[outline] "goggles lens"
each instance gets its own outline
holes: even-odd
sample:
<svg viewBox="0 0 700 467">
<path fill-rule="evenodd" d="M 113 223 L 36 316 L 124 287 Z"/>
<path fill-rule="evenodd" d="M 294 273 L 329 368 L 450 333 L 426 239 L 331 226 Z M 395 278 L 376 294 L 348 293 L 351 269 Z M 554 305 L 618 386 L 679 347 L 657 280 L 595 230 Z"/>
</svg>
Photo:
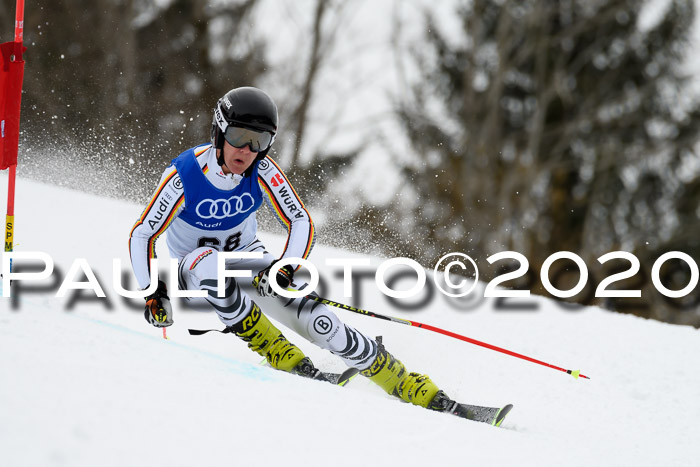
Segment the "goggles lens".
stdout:
<svg viewBox="0 0 700 467">
<path fill-rule="evenodd" d="M 272 144 L 273 136 L 270 132 L 264 131 L 260 132 L 245 128 L 237 127 L 229 125 L 224 135 L 225 140 L 232 146 L 236 148 L 242 148 L 246 146 L 250 147 L 251 151 L 256 152 L 260 152 L 269 148 Z"/>
</svg>

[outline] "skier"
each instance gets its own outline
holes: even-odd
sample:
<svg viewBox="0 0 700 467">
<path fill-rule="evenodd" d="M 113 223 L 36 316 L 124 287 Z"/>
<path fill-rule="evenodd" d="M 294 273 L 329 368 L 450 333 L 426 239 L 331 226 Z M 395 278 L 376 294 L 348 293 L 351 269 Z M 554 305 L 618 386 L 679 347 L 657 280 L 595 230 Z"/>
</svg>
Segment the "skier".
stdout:
<svg viewBox="0 0 700 467">
<path fill-rule="evenodd" d="M 140 287 L 144 289 L 150 284 L 149 260 L 155 256 L 155 242 L 163 232 L 168 231 L 167 244 L 171 256 L 178 259 L 179 289 L 206 290 L 206 298 L 190 299 L 208 304 L 232 333 L 248 343 L 250 348 L 264 357 L 276 369 L 315 379 L 324 379 L 324 375 L 298 347 L 290 342 L 269 319 L 268 315 L 313 343 L 339 357 L 390 394 L 413 404 L 439 411 L 451 410 L 455 404 L 428 376 L 408 371 L 403 364 L 374 339 L 345 324 L 327 306 L 305 298 L 290 299 L 277 296 L 270 286 L 270 268 L 281 258 L 308 258 L 314 243 L 315 234 L 313 222 L 299 197 L 278 165 L 268 154 L 277 134 L 278 116 L 276 105 L 266 93 L 254 87 L 240 87 L 227 92 L 215 105 L 211 130 L 211 142 L 187 150 L 175 158 L 163 174 L 153 196 L 131 231 L 129 242 L 131 262 Z M 253 270 L 258 297 L 254 301 L 240 286 L 239 279 L 227 277 L 224 297 L 219 297 L 217 287 L 217 254 L 231 252 L 262 252 L 262 259 L 226 259 L 226 269 Z M 264 200 L 287 230 L 287 241 L 280 258 L 271 254 L 257 237 L 256 211 Z M 145 319 L 157 328 L 174 324 L 165 282 L 159 281 L 156 292 L 146 297 Z M 301 289 L 305 284 L 294 280 L 296 265 L 279 268 L 276 279 L 281 288 Z"/>
</svg>

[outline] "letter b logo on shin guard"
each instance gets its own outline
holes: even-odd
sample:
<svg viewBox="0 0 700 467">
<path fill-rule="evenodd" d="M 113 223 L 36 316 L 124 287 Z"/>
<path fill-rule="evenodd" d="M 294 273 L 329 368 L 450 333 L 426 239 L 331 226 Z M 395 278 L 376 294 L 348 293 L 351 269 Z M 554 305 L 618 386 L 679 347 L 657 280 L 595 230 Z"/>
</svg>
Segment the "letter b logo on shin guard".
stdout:
<svg viewBox="0 0 700 467">
<path fill-rule="evenodd" d="M 324 335 L 329 333 L 332 327 L 332 322 L 330 318 L 324 315 L 322 315 L 317 317 L 314 321 L 313 325 L 315 332 L 321 335 Z"/>
</svg>

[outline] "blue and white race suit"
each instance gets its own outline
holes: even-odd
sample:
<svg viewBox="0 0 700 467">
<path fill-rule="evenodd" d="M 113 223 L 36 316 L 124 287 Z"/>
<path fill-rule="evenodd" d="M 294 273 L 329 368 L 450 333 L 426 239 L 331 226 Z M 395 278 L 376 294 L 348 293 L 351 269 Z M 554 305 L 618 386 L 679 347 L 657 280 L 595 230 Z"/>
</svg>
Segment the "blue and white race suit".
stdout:
<svg viewBox="0 0 700 467">
<path fill-rule="evenodd" d="M 218 297 L 217 282 L 217 256 L 220 251 L 261 252 L 263 259 L 235 259 L 226 261 L 226 269 L 252 270 L 255 275 L 278 258 L 267 251 L 257 236 L 256 212 L 264 201 L 287 230 L 288 238 L 280 258 L 308 258 L 314 243 L 314 227 L 309 213 L 279 166 L 268 156 L 256 163 L 250 176 L 224 174 L 217 161 L 216 150 L 210 143 L 184 151 L 164 172 L 157 188 L 131 232 L 129 242 L 131 262 L 140 288 L 146 288 L 150 282 L 150 259 L 155 257 L 155 242 L 167 230 L 167 245 L 171 256 L 178 259 L 178 277 L 181 289 L 207 291 L 207 298 L 194 298 L 190 300 L 207 304 L 216 312 L 223 323 L 228 326 L 239 323 L 252 309 L 252 299 L 240 286 L 239 279 L 227 278 L 225 297 Z M 310 341 L 340 357 L 349 365 L 361 370 L 369 367 L 377 353 L 377 342 L 340 321 L 328 307 L 306 298 L 289 299 L 284 297 L 256 297 L 255 301 L 266 314 Z M 306 284 L 295 283 L 293 287 L 300 288 Z"/>
</svg>

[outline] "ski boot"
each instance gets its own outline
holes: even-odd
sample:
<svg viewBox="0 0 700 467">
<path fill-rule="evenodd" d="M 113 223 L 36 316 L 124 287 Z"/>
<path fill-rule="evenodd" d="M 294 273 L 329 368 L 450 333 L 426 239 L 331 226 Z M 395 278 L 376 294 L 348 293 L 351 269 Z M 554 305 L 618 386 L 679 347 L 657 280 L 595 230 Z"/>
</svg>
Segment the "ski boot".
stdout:
<svg viewBox="0 0 700 467">
<path fill-rule="evenodd" d="M 251 311 L 242 321 L 229 327 L 230 331 L 248 343 L 249 348 L 265 358 L 270 367 L 300 376 L 337 385 L 344 386 L 359 372 L 355 368 L 350 368 L 341 373 L 329 373 L 320 371 L 315 367 L 310 358 L 305 356 L 299 348 L 287 340 L 278 328 L 273 325 L 270 321 L 261 311 L 257 304 L 253 303 Z"/>
<path fill-rule="evenodd" d="M 361 374 L 369 378 L 388 393 L 399 398 L 404 401 L 439 412 L 448 413 L 466 419 L 490 424 L 499 427 L 513 406 L 509 404 L 501 408 L 475 406 L 456 402 L 441 390 L 437 386 L 428 376 L 417 373 L 409 373 L 403 364 L 387 351 L 379 340 L 377 357 L 368 369 L 361 371 Z"/>
<path fill-rule="evenodd" d="M 269 365 L 276 369 L 297 374 L 301 374 L 309 369 L 295 370 L 300 365 L 304 359 L 310 361 L 298 347 L 288 341 L 284 335 L 270 321 L 254 302 L 250 313 L 240 322 L 230 326 L 231 331 L 244 341 L 248 343 L 248 347 L 255 352 L 266 358 Z M 309 365 L 301 365 L 305 368 Z"/>
<path fill-rule="evenodd" d="M 359 373 L 367 377 L 389 394 L 399 398 L 406 402 L 431 409 L 431 403 L 439 391 L 438 387 L 428 376 L 417 373 L 409 373 L 403 364 L 385 349 L 379 341 L 377 356 L 369 368 Z"/>
</svg>

